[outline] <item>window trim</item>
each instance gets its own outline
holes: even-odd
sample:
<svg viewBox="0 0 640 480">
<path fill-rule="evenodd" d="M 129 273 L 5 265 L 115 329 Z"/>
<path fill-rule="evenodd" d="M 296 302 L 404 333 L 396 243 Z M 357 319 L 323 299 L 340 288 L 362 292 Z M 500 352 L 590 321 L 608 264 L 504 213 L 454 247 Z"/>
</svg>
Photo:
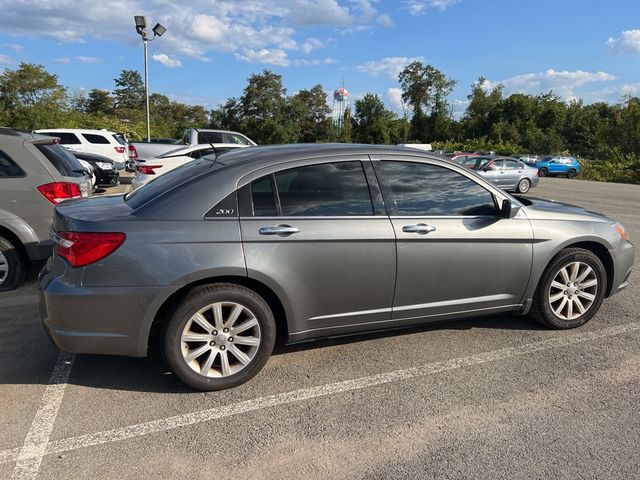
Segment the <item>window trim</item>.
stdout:
<svg viewBox="0 0 640 480">
<path fill-rule="evenodd" d="M 391 158 L 383 157 L 372 159 L 372 164 L 380 184 L 385 203 L 386 204 L 389 218 L 424 219 L 430 218 L 435 219 L 461 219 L 484 218 L 494 218 L 500 216 L 499 201 L 499 196 L 493 191 L 464 172 L 439 162 L 431 161 L 427 158 L 405 157 Z M 392 189 L 382 171 L 381 166 L 381 161 L 424 164 L 446 169 L 450 171 L 461 175 L 471 181 L 491 195 L 493 202 L 495 211 L 495 215 L 403 215 L 398 212 L 398 208 L 393 195 Z M 509 198 L 503 196 L 502 200 Z"/>
<path fill-rule="evenodd" d="M 377 178 L 372 179 L 365 165 L 371 162 L 365 155 L 352 156 L 318 157 L 301 160 L 295 160 L 272 165 L 247 174 L 238 181 L 238 190 L 244 192 L 239 196 L 240 203 L 239 207 L 241 218 L 280 219 L 351 219 L 374 218 L 387 215 L 384 205 L 379 203 L 382 199 L 381 193 L 376 203 L 372 190 L 372 183 L 375 179 L 375 186 L 379 188 Z M 369 215 L 325 215 L 319 216 L 310 215 L 288 216 L 282 215 L 282 208 L 275 175 L 283 171 L 310 166 L 346 162 L 359 162 L 363 172 L 373 212 Z M 277 216 L 255 216 L 253 201 L 250 185 L 255 181 L 269 175 L 276 206 Z M 250 212 L 250 216 L 244 215 Z"/>
</svg>

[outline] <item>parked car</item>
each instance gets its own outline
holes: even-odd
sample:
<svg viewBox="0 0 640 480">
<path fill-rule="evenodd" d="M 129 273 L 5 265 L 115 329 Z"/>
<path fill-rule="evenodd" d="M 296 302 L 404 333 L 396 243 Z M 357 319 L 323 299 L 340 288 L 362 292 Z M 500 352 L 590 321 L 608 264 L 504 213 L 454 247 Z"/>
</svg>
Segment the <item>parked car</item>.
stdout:
<svg viewBox="0 0 640 480">
<path fill-rule="evenodd" d="M 142 160 L 138 160 L 136 164 L 136 172 L 131 182 L 133 189 L 138 188 L 151 180 L 195 159 L 210 155 L 215 156 L 233 149 L 246 147 L 245 145 L 233 144 L 202 144 L 191 146 L 183 146 L 166 153 L 158 157 L 146 161 Z"/>
<path fill-rule="evenodd" d="M 561 175 L 569 178 L 575 178 L 580 170 L 580 165 L 576 158 L 571 157 L 549 156 L 541 158 L 537 165 L 538 171 L 540 177 Z"/>
<path fill-rule="evenodd" d="M 541 158 L 537 155 L 529 154 L 516 154 L 518 155 L 513 155 L 513 157 L 519 160 L 532 167 L 538 168 L 537 167 L 537 165 L 540 159 Z"/>
<path fill-rule="evenodd" d="M 90 182 L 93 189 L 95 191 L 97 180 L 95 173 L 94 168 L 90 163 L 76 157 L 76 158 L 82 167 L 86 175 L 90 177 L 91 178 L 91 182 Z"/>
<path fill-rule="evenodd" d="M 105 156 L 113 160 L 119 170 L 125 169 L 125 162 L 129 159 L 129 146 L 125 137 L 121 134 L 105 130 L 77 129 L 39 129 L 34 132 L 57 137 L 60 139 L 60 144 L 67 148 L 73 152 L 79 152 L 92 153 Z"/>
<path fill-rule="evenodd" d="M 119 174 L 115 166 L 115 162 L 109 158 L 99 155 L 88 153 L 75 152 L 74 156 L 80 160 L 87 162 L 92 166 L 96 179 L 95 186 L 104 187 L 117 186 L 119 183 Z"/>
<path fill-rule="evenodd" d="M 537 169 L 530 167 L 522 162 L 510 157 L 484 156 L 465 156 L 459 163 L 468 168 L 472 169 L 492 183 L 505 190 L 522 194 L 526 193 L 532 188 L 538 185 L 539 181 Z"/>
<path fill-rule="evenodd" d="M 177 143 L 183 146 L 193 146 L 211 143 L 215 145 L 229 144 L 243 146 L 256 146 L 257 144 L 244 135 L 238 132 L 222 130 L 200 129 L 191 128 L 185 130 L 183 136 Z M 176 145 L 160 143 L 140 142 L 135 142 L 131 144 L 136 148 L 137 152 L 138 158 L 146 160 L 160 156 L 176 148 Z"/>
<path fill-rule="evenodd" d="M 627 287 L 635 252 L 622 225 L 609 218 L 577 207 L 546 201 L 514 198 L 471 170 L 438 156 L 414 149 L 367 145 L 279 145 L 240 149 L 223 154 L 215 162 L 198 158 L 124 196 L 103 196 L 57 206 L 54 221 L 55 253 L 39 276 L 43 325 L 56 345 L 70 352 L 146 356 L 151 332 L 159 335 L 168 366 L 179 379 L 199 390 L 216 390 L 238 386 L 256 375 L 266 363 L 276 340 L 295 342 L 458 318 L 505 313 L 526 314 L 551 327 L 561 329 L 580 327 L 595 315 L 604 299 Z"/>
<path fill-rule="evenodd" d="M 16 288 L 22 281 L 30 261 L 44 260 L 51 254 L 53 246 L 49 238 L 49 230 L 52 224 L 53 206 L 65 199 L 85 197 L 91 195 L 92 189 L 91 181 L 78 161 L 66 150 L 56 143 L 57 139 L 36 134 L 24 133 L 8 128 L 0 128 L 0 292 Z"/>
</svg>

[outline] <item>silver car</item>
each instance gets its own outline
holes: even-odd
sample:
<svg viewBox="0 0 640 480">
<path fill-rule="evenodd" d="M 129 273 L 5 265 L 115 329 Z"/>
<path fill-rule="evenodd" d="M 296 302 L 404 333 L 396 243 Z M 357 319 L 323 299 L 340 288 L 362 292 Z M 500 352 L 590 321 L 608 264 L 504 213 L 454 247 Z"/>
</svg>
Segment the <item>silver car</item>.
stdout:
<svg viewBox="0 0 640 480">
<path fill-rule="evenodd" d="M 604 299 L 627 287 L 635 252 L 622 225 L 607 217 L 572 206 L 537 200 L 517 199 L 465 167 L 432 154 L 409 148 L 331 144 L 277 146 L 234 150 L 214 159 L 200 158 L 175 169 L 127 195 L 73 201 L 56 207 L 52 234 L 56 251 L 39 277 L 43 324 L 58 347 L 71 352 L 145 356 L 152 336 L 160 336 L 166 361 L 177 377 L 198 390 L 216 390 L 236 386 L 255 376 L 267 361 L 276 341 L 295 342 L 466 317 L 507 313 L 530 316 L 550 327 L 563 329 L 581 326 L 595 315 Z"/>
<path fill-rule="evenodd" d="M 8 128 L 0 128 L 0 291 L 14 289 L 21 283 L 30 261 L 45 260 L 51 253 L 53 245 L 48 237 L 52 221 L 53 206 L 63 200 L 89 196 L 92 191 L 92 183 L 77 159 L 57 143 L 57 139 L 41 135 L 24 133 Z"/>
<path fill-rule="evenodd" d="M 468 156 L 458 163 L 474 170 L 479 174 L 497 186 L 505 190 L 522 194 L 526 193 L 533 187 L 537 186 L 539 181 L 538 170 L 527 165 L 523 162 L 514 158 L 509 157 L 483 156 Z"/>
</svg>

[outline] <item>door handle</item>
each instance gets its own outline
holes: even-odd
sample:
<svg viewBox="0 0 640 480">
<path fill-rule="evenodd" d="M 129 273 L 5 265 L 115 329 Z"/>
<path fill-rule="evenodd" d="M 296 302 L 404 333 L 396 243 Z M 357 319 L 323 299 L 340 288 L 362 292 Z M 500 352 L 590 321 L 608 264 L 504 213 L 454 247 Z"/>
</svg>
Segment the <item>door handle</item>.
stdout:
<svg viewBox="0 0 640 480">
<path fill-rule="evenodd" d="M 278 225 L 276 226 L 268 226 L 260 227 L 258 231 L 260 235 L 269 235 L 288 236 L 292 234 L 300 232 L 300 229 L 296 227 L 292 227 L 288 225 Z"/>
<path fill-rule="evenodd" d="M 406 225 L 402 227 L 402 231 L 406 233 L 417 233 L 422 235 L 436 231 L 436 227 L 431 225 L 421 224 L 417 224 L 415 225 Z"/>
</svg>

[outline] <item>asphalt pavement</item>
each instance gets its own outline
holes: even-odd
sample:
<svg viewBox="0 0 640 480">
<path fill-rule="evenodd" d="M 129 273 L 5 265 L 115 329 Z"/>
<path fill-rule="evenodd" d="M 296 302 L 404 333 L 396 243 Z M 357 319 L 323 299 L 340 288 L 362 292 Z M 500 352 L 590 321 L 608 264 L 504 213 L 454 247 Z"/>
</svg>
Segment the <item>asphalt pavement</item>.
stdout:
<svg viewBox="0 0 640 480">
<path fill-rule="evenodd" d="M 599 313 L 584 327 L 569 331 L 550 331 L 523 317 L 501 315 L 283 348 L 270 359 L 262 373 L 242 387 L 217 393 L 193 393 L 164 371 L 156 351 L 146 359 L 82 355 L 60 357 L 39 324 L 34 271 L 28 283 L 17 291 L 0 295 L 0 478 L 91 479 L 189 478 L 278 479 L 325 478 L 544 479 L 640 479 L 640 283 L 640 268 L 635 268 L 629 289 L 605 301 Z M 633 241 L 640 239 L 640 186 L 545 178 L 529 195 L 563 201 L 608 214 L 625 224 Z"/>
</svg>

